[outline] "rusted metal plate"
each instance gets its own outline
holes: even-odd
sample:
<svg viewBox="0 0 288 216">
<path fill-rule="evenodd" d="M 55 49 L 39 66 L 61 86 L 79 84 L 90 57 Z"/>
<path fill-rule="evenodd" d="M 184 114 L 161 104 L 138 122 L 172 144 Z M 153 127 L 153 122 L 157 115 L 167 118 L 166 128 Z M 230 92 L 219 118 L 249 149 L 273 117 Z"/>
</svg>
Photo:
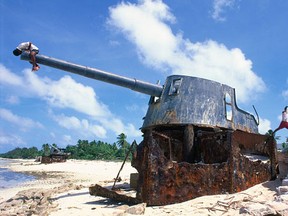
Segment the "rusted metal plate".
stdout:
<svg viewBox="0 0 288 216">
<path fill-rule="evenodd" d="M 185 156 L 183 138 L 183 128 L 179 128 L 178 133 L 176 132 L 177 128 L 173 128 L 172 132 L 168 130 L 163 130 L 161 134 L 158 130 L 156 133 L 151 130 L 145 133 L 144 140 L 138 147 L 137 152 L 137 156 L 133 158 L 132 165 L 138 170 L 139 176 L 137 190 L 137 199 L 150 205 L 163 205 L 185 201 L 199 196 L 228 193 L 232 193 L 244 190 L 259 183 L 270 180 L 276 177 L 275 143 L 273 139 L 267 139 L 267 136 L 237 131 L 232 132 L 228 131 L 220 132 L 207 131 L 195 136 L 193 146 L 190 153 L 190 163 Z M 266 163 L 261 160 L 252 160 L 244 156 L 248 153 L 261 155 L 269 160 Z"/>
<path fill-rule="evenodd" d="M 276 178 L 276 143 L 273 137 L 265 136 L 264 135 L 247 133 L 239 131 L 235 131 L 232 135 L 231 139 L 232 145 L 230 168 L 232 172 L 231 173 L 231 179 L 233 188 L 231 192 L 238 192 L 260 183 L 266 181 Z M 248 153 L 250 154 L 266 156 L 270 160 L 266 163 L 262 160 L 251 161 L 244 156 Z"/>
<path fill-rule="evenodd" d="M 45 163 L 45 164 L 49 163 L 62 162 L 66 162 L 67 156 L 65 155 L 54 155 L 52 156 L 42 156 L 41 159 L 41 163 Z"/>
</svg>

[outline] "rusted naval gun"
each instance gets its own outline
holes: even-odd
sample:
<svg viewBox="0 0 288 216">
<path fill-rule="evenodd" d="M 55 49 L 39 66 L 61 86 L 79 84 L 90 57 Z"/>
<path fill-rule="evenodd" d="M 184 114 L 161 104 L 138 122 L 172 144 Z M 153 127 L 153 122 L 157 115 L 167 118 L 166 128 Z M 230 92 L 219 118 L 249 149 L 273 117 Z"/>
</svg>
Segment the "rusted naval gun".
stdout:
<svg viewBox="0 0 288 216">
<path fill-rule="evenodd" d="M 67 153 L 62 150 L 64 149 L 60 149 L 57 147 L 49 144 L 50 148 L 50 153 L 49 155 L 45 155 L 41 156 L 41 158 L 40 162 L 45 164 L 49 163 L 62 162 L 66 162 L 67 159 L 70 155 L 70 153 Z"/>
<path fill-rule="evenodd" d="M 149 102 L 149 106 L 141 130 L 143 134 L 143 141 L 138 145 L 132 161 L 132 166 L 138 170 L 138 177 L 136 193 L 136 202 L 144 202 L 148 205 L 162 205 L 176 203 L 205 195 L 209 195 L 238 192 L 260 183 L 277 178 L 276 143 L 274 137 L 258 134 L 258 123 L 253 115 L 240 109 L 236 104 L 235 90 L 229 86 L 213 81 L 201 78 L 181 75 L 174 75 L 167 77 L 165 84 L 162 86 L 124 77 L 96 69 L 75 64 L 42 55 L 36 55 L 38 63 L 91 78 L 125 87 L 151 96 Z M 28 54 L 22 54 L 21 59 L 29 60 Z"/>
</svg>

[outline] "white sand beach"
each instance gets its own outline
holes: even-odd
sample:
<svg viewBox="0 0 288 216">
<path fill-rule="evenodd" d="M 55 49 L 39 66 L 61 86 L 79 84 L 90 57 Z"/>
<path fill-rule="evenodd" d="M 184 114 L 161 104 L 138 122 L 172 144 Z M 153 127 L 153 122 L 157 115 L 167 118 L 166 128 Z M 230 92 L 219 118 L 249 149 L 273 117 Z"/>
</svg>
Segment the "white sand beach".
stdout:
<svg viewBox="0 0 288 216">
<path fill-rule="evenodd" d="M 145 206 L 145 204 L 139 204 L 134 206 L 130 206 L 126 204 L 114 202 L 106 198 L 89 195 L 89 186 L 96 184 L 104 186 L 112 185 L 123 162 L 90 161 L 78 160 L 69 160 L 63 163 L 41 164 L 32 160 L 21 160 L 11 164 L 8 168 L 14 171 L 29 174 L 37 175 L 37 180 L 31 181 L 13 188 L 1 190 L 0 199 L 0 215 L 49 215 L 54 216 L 71 215 L 95 215 L 104 216 L 113 215 L 117 216 L 138 214 L 143 215 L 224 215 L 257 215 L 261 211 L 263 216 L 266 212 L 272 215 L 288 215 L 288 195 L 279 195 L 276 188 L 285 190 L 279 179 L 257 185 L 246 190 L 235 194 L 226 194 L 201 197 L 181 203 L 163 206 Z M 124 166 L 120 174 L 121 182 L 117 182 L 116 185 L 128 185 L 130 181 L 130 173 L 134 173 L 137 171 L 127 162 Z"/>
</svg>

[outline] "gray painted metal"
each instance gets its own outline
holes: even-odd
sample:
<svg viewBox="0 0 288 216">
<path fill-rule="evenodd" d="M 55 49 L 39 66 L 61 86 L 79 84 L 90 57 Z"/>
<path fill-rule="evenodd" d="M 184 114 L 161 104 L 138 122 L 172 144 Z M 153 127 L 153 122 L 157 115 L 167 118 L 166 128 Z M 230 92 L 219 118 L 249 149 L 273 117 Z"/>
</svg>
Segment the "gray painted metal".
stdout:
<svg viewBox="0 0 288 216">
<path fill-rule="evenodd" d="M 245 131 L 249 132 L 258 133 L 258 125 L 254 116 L 238 108 L 236 102 L 234 88 L 217 82 L 201 78 L 178 75 L 171 75 L 167 79 L 160 99 L 150 104 L 143 125 L 142 130 L 150 127 L 170 125 L 185 125 L 190 124 L 201 127 L 228 128 L 228 129 Z"/>
<path fill-rule="evenodd" d="M 91 78 L 131 89 L 135 91 L 150 95 L 152 96 L 149 103 L 149 107 L 142 127 L 143 132 L 147 129 L 159 126 L 175 126 L 192 125 L 200 127 L 221 128 L 244 131 L 254 133 L 258 133 L 258 125 L 254 116 L 238 108 L 236 104 L 235 91 L 232 87 L 213 81 L 201 78 L 179 75 L 175 75 L 169 76 L 166 80 L 164 87 L 157 85 L 117 75 L 96 69 L 71 63 L 61 60 L 41 55 L 37 55 L 37 62 L 41 64 L 45 65 Z M 25 53 L 20 56 L 22 60 L 29 60 L 29 55 Z"/>
<path fill-rule="evenodd" d="M 155 96 L 159 97 L 161 95 L 163 88 L 161 85 L 153 84 L 135 79 L 121 76 L 112 73 L 106 72 L 101 70 L 80 65 L 61 60 L 42 55 L 37 55 L 37 63 L 41 64 L 62 70 L 70 72 L 84 76 L 90 78 L 98 80 L 128 88 L 134 91 L 140 92 L 148 95 Z M 21 59 L 28 61 L 30 60 L 29 56 L 26 52 L 21 55 Z"/>
</svg>

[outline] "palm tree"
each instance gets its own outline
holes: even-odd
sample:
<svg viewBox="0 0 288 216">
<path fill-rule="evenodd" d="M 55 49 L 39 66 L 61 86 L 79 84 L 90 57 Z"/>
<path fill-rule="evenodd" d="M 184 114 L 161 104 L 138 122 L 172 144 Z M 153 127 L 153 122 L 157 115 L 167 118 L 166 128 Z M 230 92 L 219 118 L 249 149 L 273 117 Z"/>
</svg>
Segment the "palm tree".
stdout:
<svg viewBox="0 0 288 216">
<path fill-rule="evenodd" d="M 45 156 L 49 156 L 50 154 L 50 147 L 48 143 L 44 144 L 42 146 L 42 153 L 43 151 L 42 155 Z"/>
<path fill-rule="evenodd" d="M 123 133 L 122 133 L 118 135 L 117 139 L 118 141 L 116 142 L 118 146 L 119 146 L 123 149 L 124 153 L 125 156 L 126 154 L 126 153 L 129 147 L 129 144 L 126 140 L 127 136 Z"/>
</svg>

